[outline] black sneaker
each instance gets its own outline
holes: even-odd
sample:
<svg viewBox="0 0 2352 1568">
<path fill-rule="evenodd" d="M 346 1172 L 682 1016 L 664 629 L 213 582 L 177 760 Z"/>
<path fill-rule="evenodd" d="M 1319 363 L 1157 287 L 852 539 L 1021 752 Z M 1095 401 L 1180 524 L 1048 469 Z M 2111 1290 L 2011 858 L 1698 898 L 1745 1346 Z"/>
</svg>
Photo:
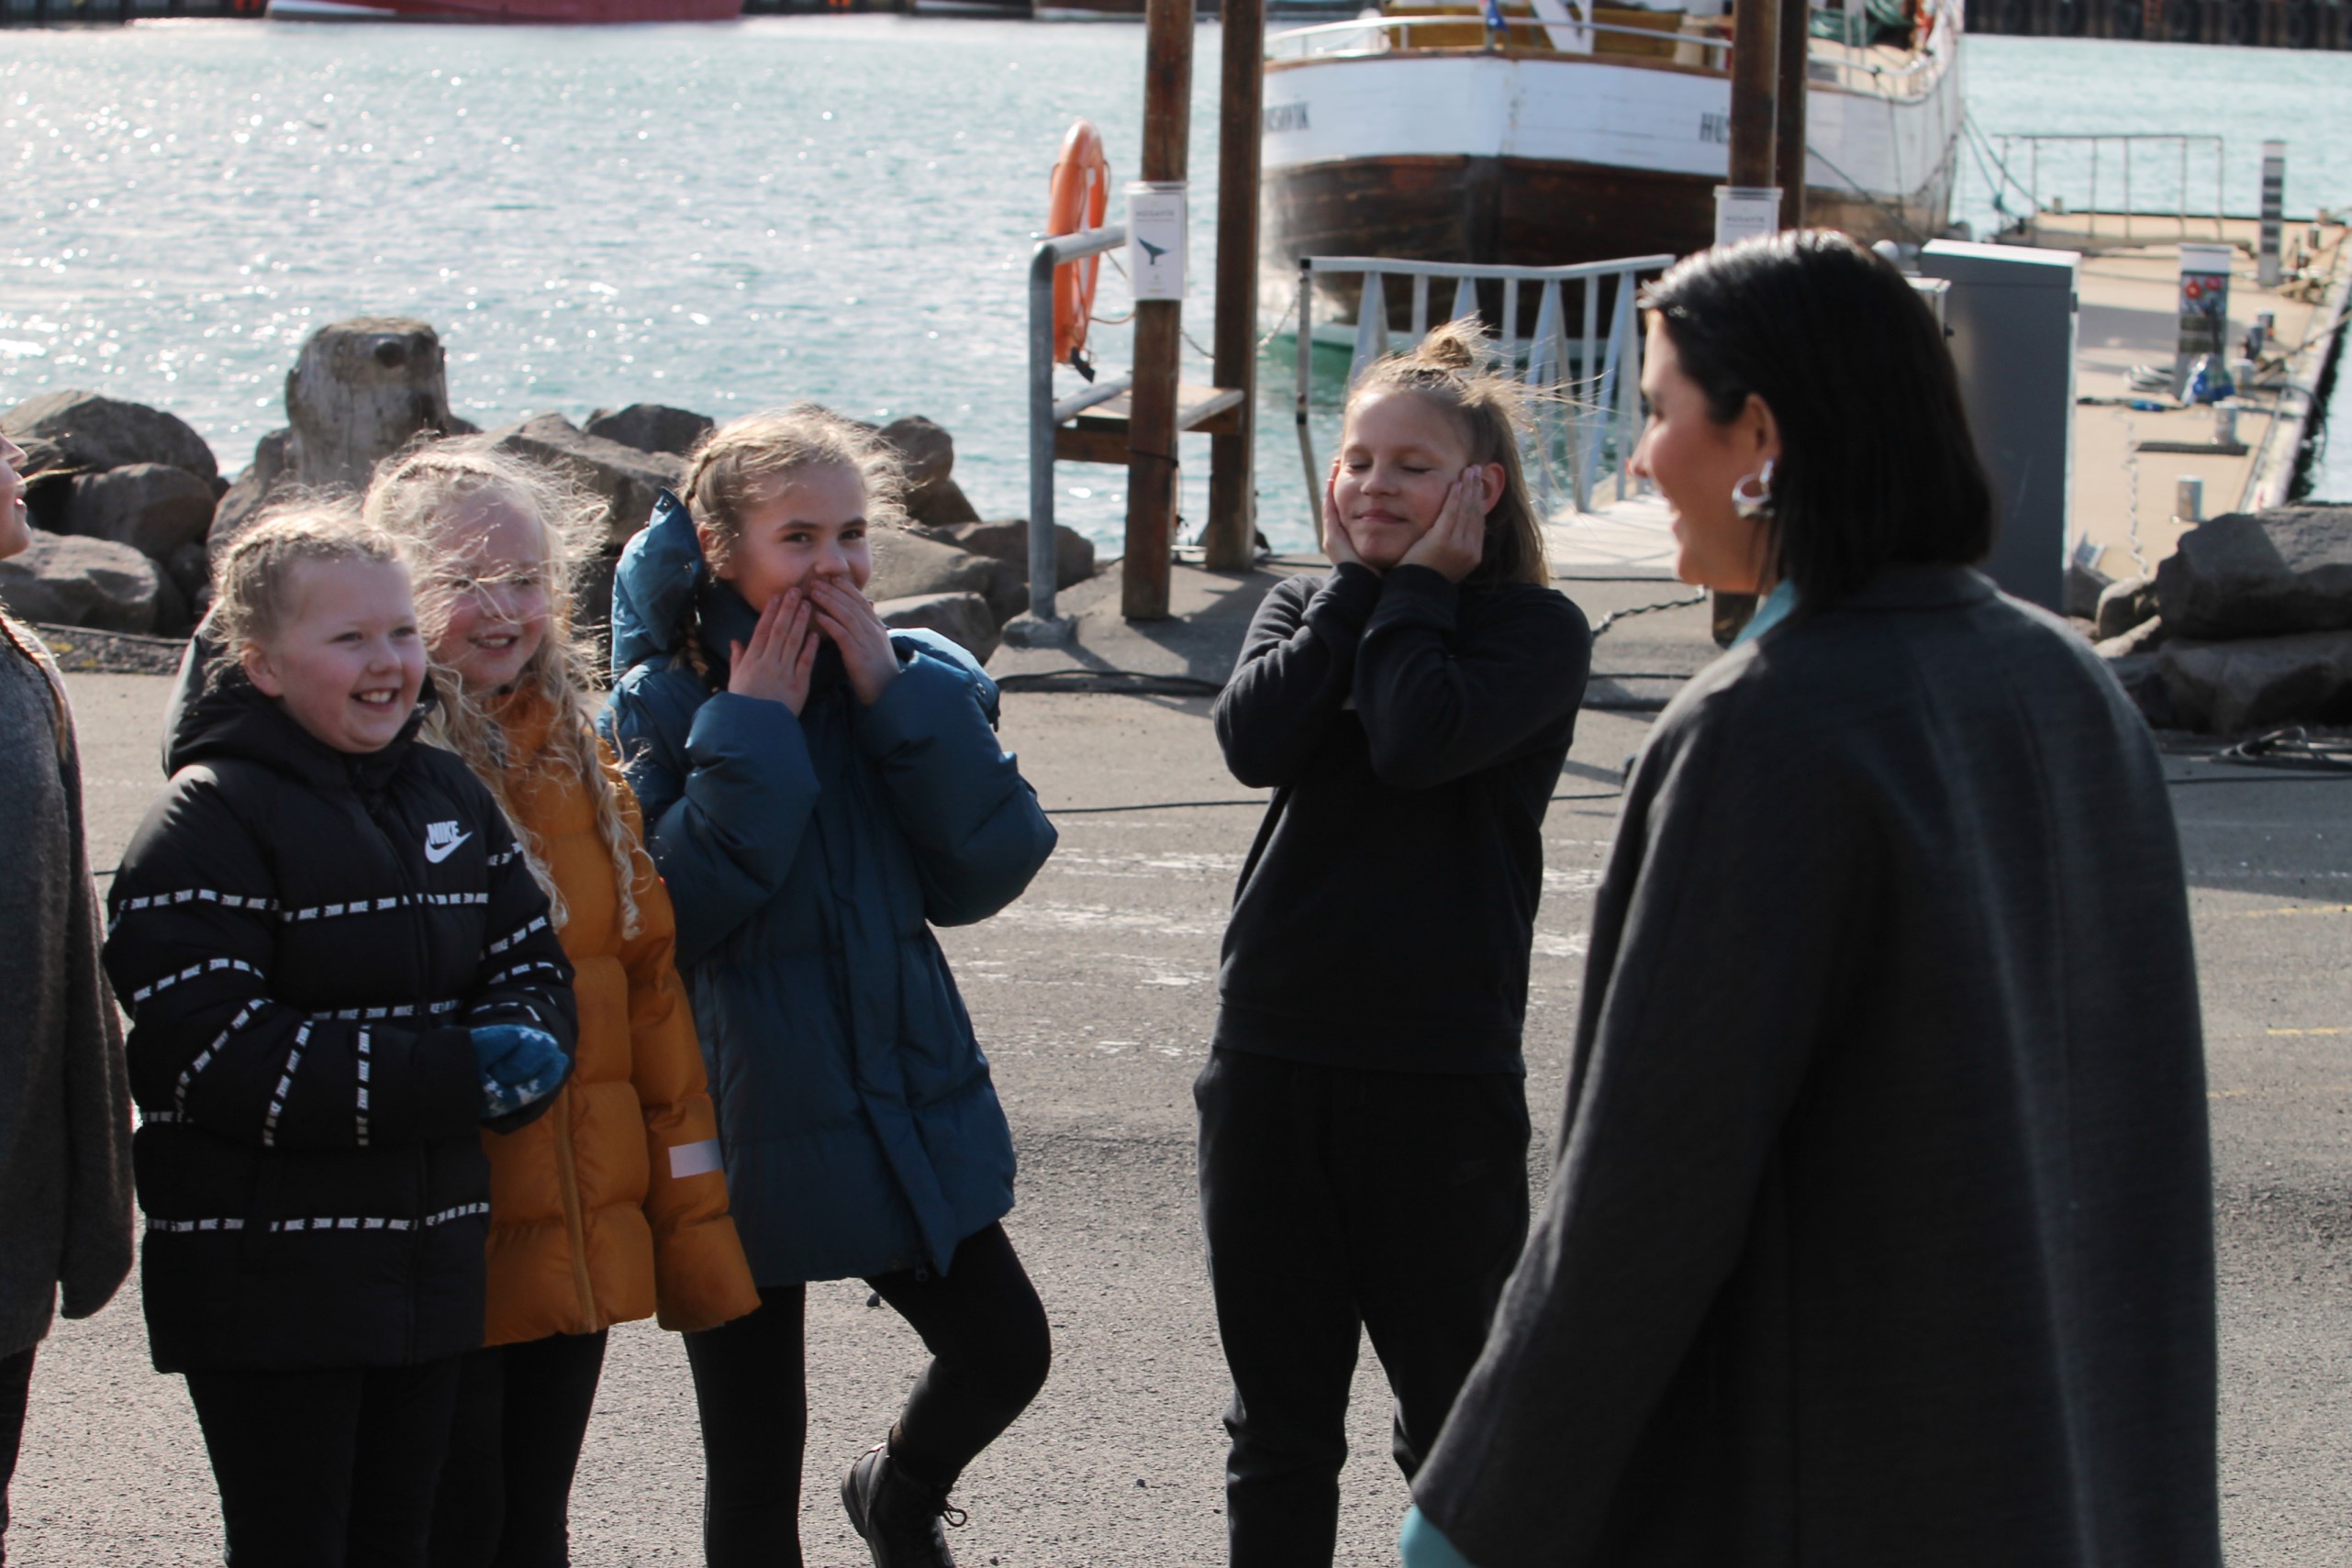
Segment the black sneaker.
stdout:
<svg viewBox="0 0 2352 1568">
<path fill-rule="evenodd" d="M 955 1568 L 942 1523 L 962 1528 L 967 1516 L 948 1503 L 946 1493 L 933 1488 L 894 1463 L 886 1444 L 876 1444 L 853 1465 L 842 1485 L 842 1501 L 853 1526 L 870 1549 L 876 1568 Z"/>
</svg>

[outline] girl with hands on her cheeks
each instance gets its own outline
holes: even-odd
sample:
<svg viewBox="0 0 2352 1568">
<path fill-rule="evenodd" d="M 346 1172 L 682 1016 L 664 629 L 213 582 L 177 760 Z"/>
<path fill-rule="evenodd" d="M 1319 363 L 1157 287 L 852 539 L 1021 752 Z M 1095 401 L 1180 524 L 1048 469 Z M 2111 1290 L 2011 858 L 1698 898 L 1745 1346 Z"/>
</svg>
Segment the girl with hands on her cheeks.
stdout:
<svg viewBox="0 0 2352 1568">
<path fill-rule="evenodd" d="M 1472 1363 L 1528 1224 L 1521 1028 L 1542 855 L 1539 829 L 1565 757 L 1586 677 L 1590 639 L 1580 612 L 1550 585 L 1536 515 L 1519 464 L 1517 384 L 1492 370 L 1474 324 L 1455 322 L 1358 380 L 1326 491 L 1322 538 L 1332 572 L 1283 582 L 1263 602 L 1213 718 L 1229 766 L 1242 782 L 1277 790 L 1247 862 L 1225 941 L 1214 1051 L 1197 1084 L 1202 1206 L 1220 1329 L 1234 1383 L 1226 1508 L 1232 1563 L 1310 1565 L 1332 1561 L 1350 1380 L 1360 1333 L 1367 1329 L 1398 1399 L 1394 1452 L 1409 1476 L 1430 1448 Z M 1332 973 L 1379 975 L 1378 984 L 1332 987 Z"/>
<path fill-rule="evenodd" d="M 930 632 L 888 629 L 863 592 L 873 572 L 869 528 L 897 517 L 896 470 L 869 430 L 805 405 L 732 422 L 709 437 L 692 459 L 685 501 L 666 495 L 624 555 L 614 587 L 616 688 L 606 718 L 649 821 L 649 843 L 677 904 L 678 950 L 719 1096 L 720 1158 L 762 1305 L 747 1317 L 686 1339 L 700 1403 L 707 1466 L 705 1548 L 712 1566 L 796 1564 L 806 1409 L 802 1343 L 806 1282 L 859 1276 L 917 1329 L 934 1358 L 886 1437 L 849 1467 L 842 1500 L 878 1564 L 951 1564 L 940 1522 L 960 1471 L 1020 1414 L 1042 1384 L 1050 1359 L 1049 1324 L 1000 1221 L 1012 1206 L 1013 1153 L 1006 1119 L 931 926 L 984 919 L 1018 895 L 1052 850 L 1055 835 L 995 733 L 997 689 L 964 651 Z"/>
</svg>

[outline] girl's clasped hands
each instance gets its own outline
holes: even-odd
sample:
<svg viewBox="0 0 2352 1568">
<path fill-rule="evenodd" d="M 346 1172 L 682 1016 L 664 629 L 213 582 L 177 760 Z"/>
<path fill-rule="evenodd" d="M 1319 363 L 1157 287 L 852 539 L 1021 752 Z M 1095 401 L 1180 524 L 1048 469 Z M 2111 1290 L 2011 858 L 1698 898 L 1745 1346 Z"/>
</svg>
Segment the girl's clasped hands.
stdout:
<svg viewBox="0 0 2352 1568">
<path fill-rule="evenodd" d="M 810 577 L 771 595 L 749 640 L 730 644 L 730 693 L 780 702 L 797 717 L 806 705 L 819 648 L 828 640 L 840 651 L 847 680 L 861 703 L 871 706 L 898 671 L 898 660 L 888 639 L 888 630 L 870 600 L 855 588 L 830 577 Z"/>
</svg>

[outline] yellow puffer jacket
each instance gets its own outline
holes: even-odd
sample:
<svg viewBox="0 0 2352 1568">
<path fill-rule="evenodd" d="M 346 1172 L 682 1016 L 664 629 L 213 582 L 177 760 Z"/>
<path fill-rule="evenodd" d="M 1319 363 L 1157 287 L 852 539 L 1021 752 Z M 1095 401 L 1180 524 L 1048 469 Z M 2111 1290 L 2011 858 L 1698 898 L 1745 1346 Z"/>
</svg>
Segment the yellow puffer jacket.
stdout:
<svg viewBox="0 0 2352 1568">
<path fill-rule="evenodd" d="M 496 716 L 507 736 L 515 813 L 541 848 L 569 910 L 560 942 L 574 967 L 580 1033 L 574 1073 L 550 1112 L 511 1135 L 484 1134 L 493 1170 L 486 1343 L 495 1345 L 599 1329 L 658 1313 L 662 1327 L 679 1331 L 712 1327 L 753 1310 L 759 1302 L 730 1215 L 693 1014 L 673 964 L 674 909 L 648 856 L 638 854 L 639 935 L 623 939 L 611 860 L 596 830 L 593 802 L 574 773 L 560 766 L 534 768 L 548 740 L 554 706 L 534 694 L 518 694 Z M 638 806 L 624 786 L 620 802 L 634 838 L 643 835 Z"/>
</svg>

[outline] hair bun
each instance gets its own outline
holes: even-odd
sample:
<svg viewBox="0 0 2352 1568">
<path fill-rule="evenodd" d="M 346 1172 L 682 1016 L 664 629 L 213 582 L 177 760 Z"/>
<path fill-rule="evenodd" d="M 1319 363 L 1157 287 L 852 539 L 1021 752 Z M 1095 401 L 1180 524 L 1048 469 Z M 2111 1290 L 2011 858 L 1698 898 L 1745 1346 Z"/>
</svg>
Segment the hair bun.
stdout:
<svg viewBox="0 0 2352 1568">
<path fill-rule="evenodd" d="M 1483 343 L 1475 317 L 1446 323 L 1429 331 L 1412 356 L 1423 365 L 1444 371 L 1470 371 L 1479 363 Z"/>
</svg>

